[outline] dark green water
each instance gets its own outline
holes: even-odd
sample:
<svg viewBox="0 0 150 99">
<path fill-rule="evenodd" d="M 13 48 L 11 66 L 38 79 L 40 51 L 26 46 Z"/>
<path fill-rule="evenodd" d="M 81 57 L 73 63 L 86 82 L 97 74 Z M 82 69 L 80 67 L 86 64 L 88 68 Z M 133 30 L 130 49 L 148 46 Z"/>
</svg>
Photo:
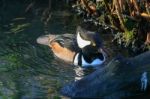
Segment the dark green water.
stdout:
<svg viewBox="0 0 150 99">
<path fill-rule="evenodd" d="M 47 26 L 46 27 L 42 21 L 40 16 L 27 15 L 20 11 L 24 7 L 18 6 L 21 2 L 9 2 L 13 5 L 5 5 L 3 8 L 1 5 L 0 12 L 0 49 L 0 99 L 60 99 L 59 91 L 62 86 L 68 82 L 74 80 L 74 67 L 55 58 L 47 46 L 38 45 L 36 42 L 36 38 L 47 33 L 47 32 L 55 34 L 59 34 L 67 32 L 70 33 L 75 33 L 75 28 L 77 24 L 77 19 L 72 14 L 65 10 L 61 11 L 53 11 L 51 18 Z M 29 14 L 31 13 L 26 13 Z"/>
</svg>

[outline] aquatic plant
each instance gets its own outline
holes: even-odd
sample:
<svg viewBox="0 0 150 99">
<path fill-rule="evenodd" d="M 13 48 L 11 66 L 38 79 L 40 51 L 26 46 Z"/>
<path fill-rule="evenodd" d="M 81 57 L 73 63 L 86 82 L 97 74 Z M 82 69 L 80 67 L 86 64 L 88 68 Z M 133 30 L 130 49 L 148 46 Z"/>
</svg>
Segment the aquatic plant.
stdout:
<svg viewBox="0 0 150 99">
<path fill-rule="evenodd" d="M 10 32 L 15 33 L 16 33 L 26 30 L 24 29 L 30 26 L 30 24 L 28 23 L 24 24 L 20 24 L 15 26 L 13 25 L 10 30 Z"/>
<path fill-rule="evenodd" d="M 135 37 L 134 31 L 125 31 L 123 35 L 124 42 L 126 42 L 126 45 L 125 46 L 129 45 L 133 40 L 135 38 L 134 35 Z"/>
</svg>

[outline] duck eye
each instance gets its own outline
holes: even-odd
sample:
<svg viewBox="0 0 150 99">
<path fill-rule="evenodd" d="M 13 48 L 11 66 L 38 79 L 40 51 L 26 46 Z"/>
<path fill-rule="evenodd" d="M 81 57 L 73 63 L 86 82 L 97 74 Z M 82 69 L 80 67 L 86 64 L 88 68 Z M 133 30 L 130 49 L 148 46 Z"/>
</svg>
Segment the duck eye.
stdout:
<svg viewBox="0 0 150 99">
<path fill-rule="evenodd" d="M 96 44 L 94 43 L 92 43 L 92 46 L 96 46 Z"/>
</svg>

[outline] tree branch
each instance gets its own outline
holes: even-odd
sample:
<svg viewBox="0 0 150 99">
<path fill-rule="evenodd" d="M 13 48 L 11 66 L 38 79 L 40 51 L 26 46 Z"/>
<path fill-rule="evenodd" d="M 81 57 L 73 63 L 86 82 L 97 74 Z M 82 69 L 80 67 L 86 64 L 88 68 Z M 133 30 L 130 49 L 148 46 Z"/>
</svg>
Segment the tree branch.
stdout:
<svg viewBox="0 0 150 99">
<path fill-rule="evenodd" d="M 100 68 L 93 73 L 78 81 L 73 83 L 71 83 L 62 88 L 61 93 L 62 94 L 69 97 L 76 98 L 78 97 L 83 98 L 100 98 L 109 99 L 107 98 L 115 99 L 119 99 L 126 98 L 131 96 L 135 96 L 141 94 L 142 94 L 142 97 L 147 95 L 150 96 L 149 93 L 150 92 L 145 92 L 141 91 L 141 77 L 144 72 L 147 72 L 147 77 L 148 83 L 150 80 L 150 60 L 149 62 L 150 56 L 150 51 L 149 51 L 135 57 L 126 59 L 124 58 L 118 57 L 114 59 L 105 66 Z M 148 86 L 146 91 L 150 91 Z"/>
</svg>

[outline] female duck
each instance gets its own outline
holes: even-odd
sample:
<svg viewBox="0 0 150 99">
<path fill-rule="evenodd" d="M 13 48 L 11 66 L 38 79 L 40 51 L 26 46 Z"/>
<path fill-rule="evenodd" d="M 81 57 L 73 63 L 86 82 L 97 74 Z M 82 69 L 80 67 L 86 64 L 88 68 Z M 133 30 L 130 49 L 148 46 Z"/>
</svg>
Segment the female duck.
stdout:
<svg viewBox="0 0 150 99">
<path fill-rule="evenodd" d="M 69 62 L 73 62 L 75 54 L 80 51 L 80 49 L 77 44 L 75 37 L 75 35 L 71 34 L 55 35 L 50 34 L 42 36 L 37 39 L 37 43 L 44 45 L 46 45 L 50 47 L 55 56 L 65 61 Z"/>
</svg>

